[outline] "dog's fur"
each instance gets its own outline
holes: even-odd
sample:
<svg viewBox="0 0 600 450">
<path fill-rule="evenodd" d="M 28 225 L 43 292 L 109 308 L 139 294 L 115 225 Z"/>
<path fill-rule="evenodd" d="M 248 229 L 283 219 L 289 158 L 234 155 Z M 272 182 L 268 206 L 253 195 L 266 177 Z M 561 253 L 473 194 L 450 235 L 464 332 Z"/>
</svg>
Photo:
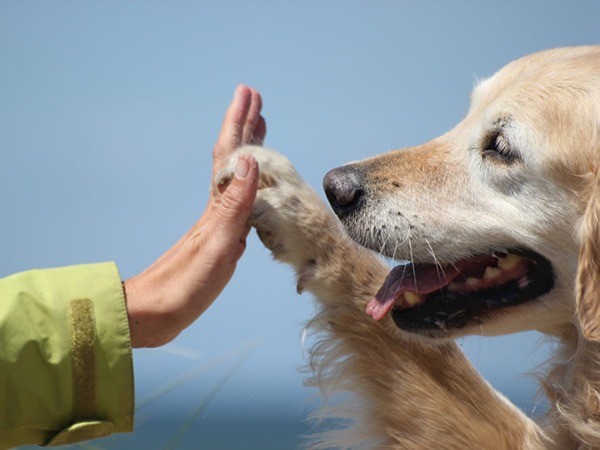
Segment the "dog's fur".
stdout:
<svg viewBox="0 0 600 450">
<path fill-rule="evenodd" d="M 320 312 L 311 324 L 321 337 L 311 352 L 312 381 L 327 395 L 339 390 L 354 393 L 355 397 L 347 408 L 325 408 L 322 415 L 353 419 L 351 428 L 323 435 L 314 443 L 314 448 L 355 448 L 476 449 L 600 448 L 600 170 L 600 47 L 580 47 L 545 51 L 514 61 L 475 88 L 469 113 L 453 130 L 421 146 L 392 152 L 351 165 L 362 171 L 366 201 L 359 212 L 344 222 L 348 238 L 335 215 L 301 179 L 286 159 L 276 153 L 255 147 L 242 148 L 237 152 L 252 152 L 259 161 L 262 182 L 252 219 L 262 240 L 278 259 L 292 265 L 298 274 L 298 289 L 312 291 L 320 303 Z M 388 316 L 377 322 L 365 315 L 366 304 L 377 292 L 389 270 L 377 255 L 354 242 L 394 258 L 444 264 L 492 249 L 526 247 L 546 257 L 554 268 L 555 288 L 535 300 L 495 311 L 473 324 L 436 333 L 408 333 L 400 331 Z M 552 405 L 545 419 L 537 424 L 490 387 L 473 368 L 452 339 L 465 334 L 493 335 L 533 329 L 547 334 L 561 342 L 541 383 Z M 512 164 L 484 153 L 486 136 L 500 125 L 517 162 Z"/>
</svg>

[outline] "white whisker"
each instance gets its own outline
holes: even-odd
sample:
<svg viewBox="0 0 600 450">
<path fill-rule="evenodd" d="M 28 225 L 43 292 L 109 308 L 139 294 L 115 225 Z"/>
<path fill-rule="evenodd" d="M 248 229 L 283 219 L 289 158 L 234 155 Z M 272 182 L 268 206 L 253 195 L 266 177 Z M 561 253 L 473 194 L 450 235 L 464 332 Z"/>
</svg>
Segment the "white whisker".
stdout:
<svg viewBox="0 0 600 450">
<path fill-rule="evenodd" d="M 413 274 L 415 290 L 417 287 L 417 278 L 415 268 L 413 252 L 412 244 L 411 240 L 410 231 L 408 233 L 408 242 L 410 257 L 411 266 Z"/>
</svg>

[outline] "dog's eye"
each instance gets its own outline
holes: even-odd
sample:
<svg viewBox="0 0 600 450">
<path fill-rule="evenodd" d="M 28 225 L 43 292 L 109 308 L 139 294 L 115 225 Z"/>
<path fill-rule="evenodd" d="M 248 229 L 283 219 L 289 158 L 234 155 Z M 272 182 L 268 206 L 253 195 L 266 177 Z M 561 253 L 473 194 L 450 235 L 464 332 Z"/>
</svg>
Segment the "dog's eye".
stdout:
<svg viewBox="0 0 600 450">
<path fill-rule="evenodd" d="M 506 138 L 500 133 L 493 133 L 484 140 L 484 144 L 482 148 L 482 158 L 492 158 L 497 162 L 508 164 L 512 164 L 519 160 L 519 155 L 514 151 Z"/>
</svg>

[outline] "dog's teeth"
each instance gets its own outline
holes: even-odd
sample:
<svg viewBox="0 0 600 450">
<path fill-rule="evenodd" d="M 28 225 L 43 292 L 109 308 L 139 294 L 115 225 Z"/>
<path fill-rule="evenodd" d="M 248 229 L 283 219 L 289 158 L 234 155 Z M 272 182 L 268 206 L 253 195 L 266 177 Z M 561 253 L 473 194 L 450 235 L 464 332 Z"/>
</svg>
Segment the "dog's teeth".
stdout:
<svg viewBox="0 0 600 450">
<path fill-rule="evenodd" d="M 509 270 L 516 266 L 523 258 L 519 256 L 512 254 L 510 254 L 505 257 L 499 260 L 498 265 L 498 267 L 504 270 Z"/>
<path fill-rule="evenodd" d="M 479 280 L 476 278 L 472 277 L 468 277 L 465 282 L 466 285 L 473 288 L 477 286 L 479 284 Z"/>
<path fill-rule="evenodd" d="M 482 278 L 488 280 L 496 278 L 502 273 L 501 269 L 499 269 L 495 267 L 487 266 L 485 272 Z"/>
<path fill-rule="evenodd" d="M 437 320 L 439 321 L 435 321 L 435 325 L 442 330 L 447 330 L 447 328 L 446 321 L 442 320 Z"/>
<path fill-rule="evenodd" d="M 456 282 L 451 282 L 448 286 L 448 290 L 452 292 L 456 291 L 460 288 L 460 284 Z"/>
<path fill-rule="evenodd" d="M 410 306 L 414 306 L 421 302 L 421 296 L 414 292 L 408 291 L 403 293 L 403 295 L 407 305 Z"/>
<path fill-rule="evenodd" d="M 453 319 L 462 315 L 467 311 L 463 309 L 455 312 L 451 314 L 450 315 L 447 320 L 449 320 Z"/>
</svg>

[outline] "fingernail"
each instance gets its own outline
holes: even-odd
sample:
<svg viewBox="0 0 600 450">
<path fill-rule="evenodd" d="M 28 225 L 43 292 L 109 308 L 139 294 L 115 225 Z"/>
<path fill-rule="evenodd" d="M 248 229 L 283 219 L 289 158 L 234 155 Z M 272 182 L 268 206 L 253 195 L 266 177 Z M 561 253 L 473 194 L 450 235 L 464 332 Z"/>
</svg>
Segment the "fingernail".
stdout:
<svg viewBox="0 0 600 450">
<path fill-rule="evenodd" d="M 249 164 L 246 158 L 242 157 L 240 157 L 237 162 L 236 164 L 235 173 L 235 177 L 241 180 L 245 179 L 248 174 L 249 170 Z"/>
</svg>

